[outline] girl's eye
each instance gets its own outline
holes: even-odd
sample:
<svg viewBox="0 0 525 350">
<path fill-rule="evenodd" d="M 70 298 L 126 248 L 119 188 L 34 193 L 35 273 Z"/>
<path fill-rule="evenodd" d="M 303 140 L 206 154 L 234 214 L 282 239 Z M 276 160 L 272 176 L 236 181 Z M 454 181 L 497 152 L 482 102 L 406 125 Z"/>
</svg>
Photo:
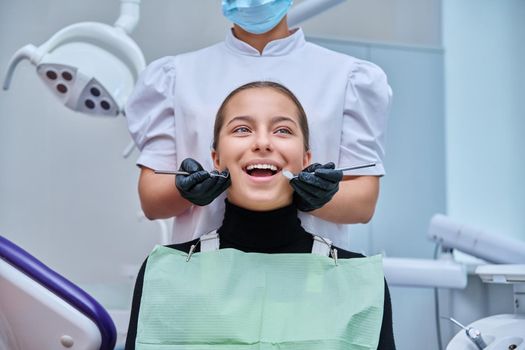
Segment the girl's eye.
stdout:
<svg viewBox="0 0 525 350">
<path fill-rule="evenodd" d="M 276 130 L 276 133 L 289 134 L 291 135 L 293 133 L 287 128 L 280 128 Z"/>
<path fill-rule="evenodd" d="M 238 127 L 233 130 L 233 133 L 246 133 L 250 132 L 250 129 L 246 127 Z"/>
</svg>

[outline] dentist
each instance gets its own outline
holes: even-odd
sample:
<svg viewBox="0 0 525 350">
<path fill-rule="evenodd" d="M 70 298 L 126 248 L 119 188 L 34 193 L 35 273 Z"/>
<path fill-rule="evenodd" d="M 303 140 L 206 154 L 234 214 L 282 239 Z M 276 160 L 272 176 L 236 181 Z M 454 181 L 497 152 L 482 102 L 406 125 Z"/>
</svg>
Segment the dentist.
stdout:
<svg viewBox="0 0 525 350">
<path fill-rule="evenodd" d="M 197 51 L 176 56 L 162 58 L 151 63 L 142 74 L 126 108 L 129 130 L 141 153 L 137 163 L 140 167 L 139 193 L 143 211 L 150 220 L 174 217 L 173 243 L 182 242 L 194 239 L 219 227 L 224 214 L 224 192 L 231 182 L 220 177 L 212 177 L 206 171 L 214 168 L 209 156 L 214 117 L 221 103 L 231 90 L 250 81 L 273 80 L 286 86 L 298 97 L 310 119 L 312 162 L 291 185 L 295 189 L 294 202 L 301 212 L 299 216 L 306 231 L 326 233 L 338 245 L 348 231 L 344 224 L 368 222 L 373 215 L 379 191 L 379 181 L 384 172 L 383 162 L 385 129 L 392 94 L 385 73 L 375 64 L 349 56 L 331 51 L 306 41 L 302 29 L 288 27 L 286 16 L 293 0 L 222 0 L 222 12 L 233 24 L 233 28 L 227 33 L 225 41 Z M 362 169 L 344 177 L 336 191 L 330 183 L 311 172 L 319 168 L 331 169 L 335 166 L 328 162 L 335 162 L 337 166 L 347 166 L 376 163 L 376 167 Z M 177 187 L 172 176 L 155 174 L 153 170 L 176 170 L 177 168 L 189 172 L 189 176 L 177 178 Z M 190 157 L 198 161 L 181 161 Z"/>
</svg>

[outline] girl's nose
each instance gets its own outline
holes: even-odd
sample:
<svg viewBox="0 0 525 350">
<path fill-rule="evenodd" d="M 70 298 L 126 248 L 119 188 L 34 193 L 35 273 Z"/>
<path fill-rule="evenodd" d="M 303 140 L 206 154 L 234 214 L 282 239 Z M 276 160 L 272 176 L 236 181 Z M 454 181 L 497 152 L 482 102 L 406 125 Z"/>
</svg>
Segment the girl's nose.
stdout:
<svg viewBox="0 0 525 350">
<path fill-rule="evenodd" d="M 263 135 L 257 135 L 252 148 L 253 151 L 273 151 L 273 148 L 270 137 L 267 137 L 269 136 L 265 134 Z"/>
</svg>

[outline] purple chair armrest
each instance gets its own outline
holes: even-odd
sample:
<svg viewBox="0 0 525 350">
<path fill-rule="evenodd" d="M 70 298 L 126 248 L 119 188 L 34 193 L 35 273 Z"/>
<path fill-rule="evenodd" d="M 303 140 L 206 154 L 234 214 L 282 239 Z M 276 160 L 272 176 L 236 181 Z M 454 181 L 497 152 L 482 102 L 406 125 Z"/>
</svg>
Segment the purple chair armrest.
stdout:
<svg viewBox="0 0 525 350">
<path fill-rule="evenodd" d="M 0 236 L 0 257 L 11 265 L 42 285 L 64 300 L 94 322 L 98 328 L 102 338 L 100 350 L 113 350 L 116 342 L 116 329 L 112 319 L 103 307 L 93 298 L 77 286 L 49 268 L 30 254 L 18 246 L 2 236 Z"/>
</svg>

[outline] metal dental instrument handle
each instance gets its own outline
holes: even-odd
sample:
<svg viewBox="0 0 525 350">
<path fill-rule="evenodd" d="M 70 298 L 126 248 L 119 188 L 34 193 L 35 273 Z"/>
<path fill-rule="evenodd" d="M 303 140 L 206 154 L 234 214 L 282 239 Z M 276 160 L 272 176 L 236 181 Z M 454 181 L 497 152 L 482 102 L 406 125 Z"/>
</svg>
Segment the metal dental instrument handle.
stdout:
<svg viewBox="0 0 525 350">
<path fill-rule="evenodd" d="M 190 173 L 183 171 L 176 171 L 158 170 L 154 170 L 154 173 L 157 174 L 179 175 L 190 175 Z M 210 176 L 213 177 L 219 177 L 228 178 L 229 176 L 229 172 L 227 175 L 217 174 L 216 174 L 209 172 Z"/>
<path fill-rule="evenodd" d="M 476 346 L 479 350 L 484 350 L 487 346 L 487 345 L 482 337 L 481 333 L 478 329 L 471 327 L 467 327 L 463 325 L 453 318 L 451 317 L 444 317 L 442 316 L 441 318 L 449 320 L 463 329 L 464 329 L 467 336 Z"/>
<path fill-rule="evenodd" d="M 372 167 L 376 165 L 375 163 L 373 163 L 369 164 L 361 165 L 357 166 L 345 167 L 333 169 L 335 171 L 346 171 L 359 169 L 363 168 Z M 297 177 L 299 175 L 295 175 L 288 170 L 283 170 L 282 173 L 283 176 L 290 180 Z"/>
</svg>

